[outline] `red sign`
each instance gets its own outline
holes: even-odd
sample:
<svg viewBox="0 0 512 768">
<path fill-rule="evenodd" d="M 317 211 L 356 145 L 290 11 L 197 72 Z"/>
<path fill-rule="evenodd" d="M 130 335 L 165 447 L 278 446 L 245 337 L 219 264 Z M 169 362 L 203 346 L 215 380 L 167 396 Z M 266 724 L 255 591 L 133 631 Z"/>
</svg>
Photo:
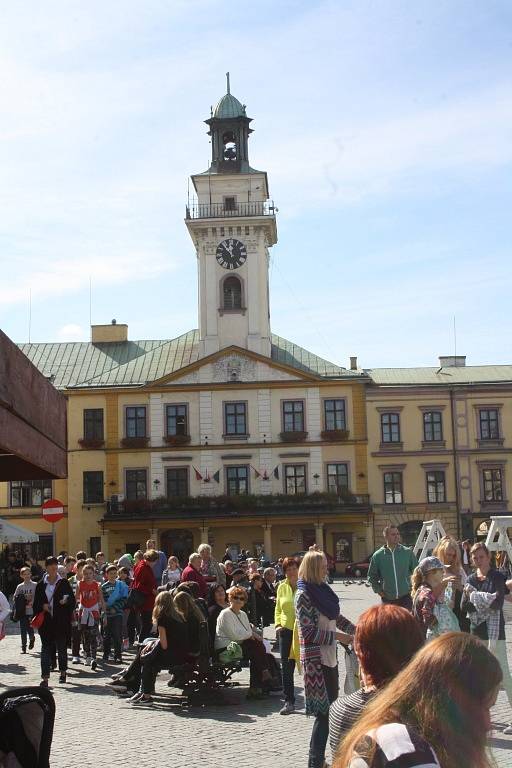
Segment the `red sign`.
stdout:
<svg viewBox="0 0 512 768">
<path fill-rule="evenodd" d="M 42 506 L 42 514 L 44 519 L 49 522 L 53 523 L 61 520 L 64 515 L 64 506 L 62 502 L 56 499 L 48 499 Z"/>
</svg>

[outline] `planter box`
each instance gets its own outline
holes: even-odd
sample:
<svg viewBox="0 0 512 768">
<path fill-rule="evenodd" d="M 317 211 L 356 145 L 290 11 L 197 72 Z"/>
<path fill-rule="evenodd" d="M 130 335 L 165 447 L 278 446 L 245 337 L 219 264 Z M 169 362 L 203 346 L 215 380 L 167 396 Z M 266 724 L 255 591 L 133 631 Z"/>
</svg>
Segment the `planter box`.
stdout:
<svg viewBox="0 0 512 768">
<path fill-rule="evenodd" d="M 83 438 L 78 440 L 80 446 L 84 449 L 99 449 L 104 448 L 105 444 L 105 440 L 95 439 L 89 439 Z"/>
<path fill-rule="evenodd" d="M 321 432 L 321 438 L 326 441 L 332 442 L 336 442 L 343 441 L 347 440 L 350 434 L 348 430 L 335 429 L 333 430 L 325 430 Z"/>
<path fill-rule="evenodd" d="M 149 442 L 149 437 L 126 437 L 121 440 L 122 447 L 127 448 L 144 448 L 148 446 Z"/>
<path fill-rule="evenodd" d="M 284 442 L 300 442 L 305 441 L 308 435 L 308 432 L 302 431 L 288 431 L 280 433 L 280 439 Z"/>
<path fill-rule="evenodd" d="M 185 445 L 191 442 L 191 435 L 164 435 L 163 440 L 167 445 L 176 446 Z"/>
</svg>

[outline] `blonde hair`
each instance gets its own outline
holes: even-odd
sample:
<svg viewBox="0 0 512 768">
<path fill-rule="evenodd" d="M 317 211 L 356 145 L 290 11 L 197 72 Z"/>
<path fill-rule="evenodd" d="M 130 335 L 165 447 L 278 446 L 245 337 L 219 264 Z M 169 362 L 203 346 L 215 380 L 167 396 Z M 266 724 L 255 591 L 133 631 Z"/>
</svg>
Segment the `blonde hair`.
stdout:
<svg viewBox="0 0 512 768">
<path fill-rule="evenodd" d="M 304 581 L 319 584 L 323 583 L 324 579 L 323 571 L 323 567 L 326 557 L 323 551 L 319 551 L 309 550 L 304 556 L 300 565 L 299 570 L 298 578 Z"/>
<path fill-rule="evenodd" d="M 383 725 L 399 722 L 409 724 L 431 746 L 438 758 L 441 768 L 460 768 L 462 754 L 465 764 L 474 768 L 489 768 L 493 763 L 487 752 L 487 738 L 485 713 L 502 680 L 502 672 L 498 661 L 479 639 L 466 633 L 453 632 L 444 634 L 426 644 L 411 661 L 369 704 L 342 742 L 333 762 L 333 768 L 346 768 L 357 753 L 371 765 L 376 749 L 374 742 L 366 743 L 366 736 Z"/>
<path fill-rule="evenodd" d="M 455 561 L 452 567 L 458 572 L 462 570 L 461 556 L 459 547 L 456 541 L 451 536 L 444 536 L 439 542 L 434 549 L 432 554 L 437 557 L 446 565 L 445 556 L 446 551 L 451 548 L 456 552 Z"/>
<path fill-rule="evenodd" d="M 414 600 L 414 598 L 416 593 L 421 585 L 426 583 L 427 574 L 442 569 L 436 568 L 432 569 L 426 573 L 422 572 L 418 565 L 414 570 L 411 579 L 411 595 Z"/>
</svg>

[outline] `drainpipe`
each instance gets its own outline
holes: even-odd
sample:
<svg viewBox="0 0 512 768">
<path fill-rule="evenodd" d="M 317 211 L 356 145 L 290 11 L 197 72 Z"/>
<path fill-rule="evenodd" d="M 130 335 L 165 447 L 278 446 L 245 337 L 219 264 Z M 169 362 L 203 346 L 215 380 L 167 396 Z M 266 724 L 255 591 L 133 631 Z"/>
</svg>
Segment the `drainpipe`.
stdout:
<svg viewBox="0 0 512 768">
<path fill-rule="evenodd" d="M 460 542 L 461 538 L 460 499 L 459 478 L 457 444 L 455 419 L 454 398 L 454 390 L 450 386 L 450 406 L 452 435 L 452 453 L 454 469 L 455 490 L 455 494 L 457 526 L 457 537 Z"/>
</svg>

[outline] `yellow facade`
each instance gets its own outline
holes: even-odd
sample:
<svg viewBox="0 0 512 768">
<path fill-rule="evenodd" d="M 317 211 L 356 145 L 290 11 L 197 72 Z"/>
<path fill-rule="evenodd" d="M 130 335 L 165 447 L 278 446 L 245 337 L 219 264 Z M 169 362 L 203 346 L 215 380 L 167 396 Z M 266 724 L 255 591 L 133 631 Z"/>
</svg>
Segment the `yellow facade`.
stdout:
<svg viewBox="0 0 512 768">
<path fill-rule="evenodd" d="M 244 513 L 244 518 L 235 522 L 210 515 L 204 519 L 186 519 L 173 513 L 153 518 L 147 511 L 138 519 L 117 519 L 107 514 L 107 501 L 113 497 L 127 498 L 126 470 L 146 470 L 147 496 L 152 500 L 166 495 L 165 472 L 167 467 L 188 467 L 189 496 L 217 496 L 226 494 L 225 467 L 242 462 L 250 466 L 249 494 L 270 498 L 285 493 L 284 466 L 298 463 L 306 465 L 306 489 L 308 494 L 321 494 L 327 491 L 327 465 L 341 462 L 348 467 L 349 487 L 358 497 L 367 493 L 365 386 L 363 380 L 331 383 L 280 369 L 278 374 L 287 380 L 239 382 L 234 388 L 229 384 L 198 386 L 169 381 L 129 390 L 121 387 L 68 389 L 68 480 L 54 483 L 52 493 L 67 505 L 67 517 L 56 525 L 58 551 L 92 551 L 101 547 L 111 559 L 133 546 L 144 547 L 147 537 L 156 538 L 162 548 L 172 548 L 173 533 L 190 536 L 194 547 L 204 540 L 210 540 L 219 558 L 229 544 L 255 552 L 261 548 L 275 556 L 300 551 L 314 540 L 334 554 L 339 538 L 344 537 L 349 546 L 346 559 L 363 557 L 372 546 L 372 528 L 367 505 L 340 506 L 337 513 L 329 512 L 319 503 L 313 512 L 286 510 L 285 517 L 278 508 L 263 516 Z M 165 444 L 163 418 L 167 404 L 187 404 L 190 442 L 183 446 L 173 447 Z M 296 444 L 281 441 L 282 403 L 287 400 L 302 400 L 304 404 L 307 439 Z M 323 423 L 322 408 L 325 399 L 342 399 L 345 404 L 347 437 L 332 443 L 322 439 Z M 0 500 L 2 517 L 15 519 L 29 529 L 42 533 L 52 529 L 41 518 L 39 509 L 9 507 L 9 484 L 2 484 Z M 137 448 L 123 446 L 126 435 L 126 409 L 129 405 L 146 407 L 147 445 Z M 225 437 L 224 404 L 234 401 L 247 403 L 248 435 L 241 440 Z M 87 408 L 103 411 L 104 441 L 100 447 L 89 448 L 84 442 L 84 412 Z M 84 472 L 102 472 L 104 481 L 104 501 L 86 504 L 84 498 Z M 210 475 L 210 483 L 196 479 L 194 468 Z M 268 475 L 268 481 L 257 478 L 255 470 Z M 204 418 L 208 421 L 208 435 L 204 434 Z M 219 484 L 211 478 L 219 470 Z M 255 365 L 261 364 L 261 359 L 255 356 Z"/>
<path fill-rule="evenodd" d="M 508 500 L 512 491 L 512 479 L 507 465 L 512 442 L 512 386 L 509 382 L 479 383 L 480 369 L 475 369 L 474 382 L 468 385 L 455 383 L 452 387 L 399 385 L 369 386 L 367 394 L 369 488 L 374 516 L 375 542 L 382 541 L 382 528 L 390 522 L 399 525 L 407 542 L 412 543 L 424 520 L 440 519 L 447 532 L 459 538 L 475 539 L 485 534 L 487 522 L 491 516 L 508 513 Z M 383 441 L 383 418 L 394 413 L 399 419 L 400 438 L 396 443 Z M 386 497 L 385 477 L 393 473 L 400 474 L 402 483 L 402 503 L 394 503 L 392 489 Z M 431 433 L 425 434 L 425 419 L 431 424 L 431 413 L 437 413 L 442 429 L 442 440 L 429 440 Z M 432 481 L 432 473 L 442 473 L 444 489 L 442 499 L 432 500 L 436 494 Z M 491 430 L 497 429 L 491 438 L 486 431 L 489 425 Z M 457 377 L 457 368 L 451 367 L 452 377 Z M 431 481 L 429 494 L 428 477 Z"/>
</svg>

